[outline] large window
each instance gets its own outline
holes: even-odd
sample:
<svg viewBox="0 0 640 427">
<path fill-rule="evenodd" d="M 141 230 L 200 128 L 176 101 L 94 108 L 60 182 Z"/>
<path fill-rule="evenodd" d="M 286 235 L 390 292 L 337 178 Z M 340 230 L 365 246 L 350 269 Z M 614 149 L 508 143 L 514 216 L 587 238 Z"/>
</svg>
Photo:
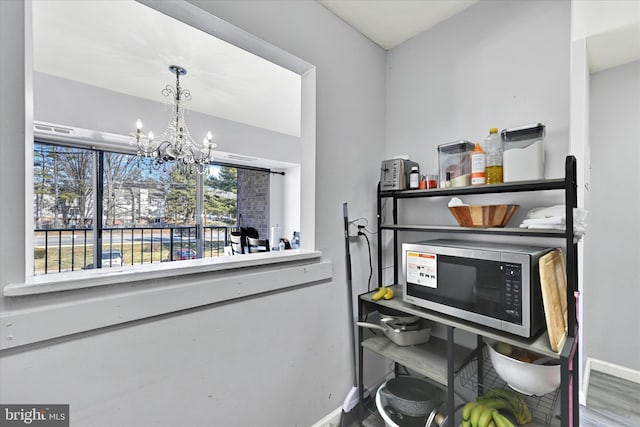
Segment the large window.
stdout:
<svg viewBox="0 0 640 427">
<path fill-rule="evenodd" d="M 159 168 L 153 166 L 150 159 L 128 154 L 65 146 L 38 141 L 34 142 L 34 273 L 39 274 L 183 260 L 224 255 L 224 248 L 229 244 L 229 231 L 240 226 L 250 226 L 265 234 L 268 229 L 269 207 L 269 171 L 222 165 L 209 165 L 202 179 L 202 192 L 196 191 L 200 177 L 196 174 L 182 174 L 171 162 Z"/>
</svg>

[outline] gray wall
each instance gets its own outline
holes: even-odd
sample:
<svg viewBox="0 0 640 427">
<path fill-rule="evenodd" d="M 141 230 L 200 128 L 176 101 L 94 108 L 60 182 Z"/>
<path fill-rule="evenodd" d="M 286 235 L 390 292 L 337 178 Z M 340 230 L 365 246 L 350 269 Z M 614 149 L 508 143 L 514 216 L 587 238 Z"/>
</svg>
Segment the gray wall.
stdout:
<svg viewBox="0 0 640 427">
<path fill-rule="evenodd" d="M 569 0 L 557 1 L 483 1 L 390 51 L 388 59 L 388 130 L 387 155 L 407 154 L 430 171 L 437 171 L 437 145 L 459 140 L 483 141 L 492 126 L 501 129 L 539 122 L 546 123 L 546 178 L 564 176 L 564 157 L 568 152 L 569 111 L 570 7 Z"/>
<path fill-rule="evenodd" d="M 308 61 L 317 67 L 316 184 L 316 247 L 323 252 L 323 258 L 333 262 L 334 280 L 225 303 L 214 304 L 4 351 L 0 354 L 1 402 L 70 402 L 72 425 L 148 425 L 309 426 L 340 405 L 351 386 L 351 376 L 344 273 L 344 243 L 342 229 L 342 202 L 348 201 L 352 215 L 366 217 L 373 224 L 378 164 L 384 153 L 385 117 L 385 52 L 313 1 L 219 1 L 200 3 L 204 9 Z M 26 249 L 25 210 L 29 203 L 24 188 L 26 154 L 22 143 L 31 139 L 27 125 L 30 108 L 20 106 L 31 86 L 20 71 L 25 57 L 23 50 L 22 2 L 2 2 L 2 111 L 1 222 L 0 286 L 23 281 Z M 71 305 L 83 300 L 104 298 L 106 310 L 116 316 L 121 307 L 107 305 L 110 298 L 126 289 L 137 293 L 167 284 L 163 279 L 153 283 L 30 297 L 2 298 L 3 313 L 19 311 L 25 315 L 53 304 Z M 368 272 L 366 243 L 352 244 L 355 294 L 365 291 Z M 89 324 L 94 315 L 88 312 L 79 317 L 63 316 L 50 319 L 50 323 Z M 193 281 L 215 280 L 214 274 L 180 278 L 185 291 Z"/>
<path fill-rule="evenodd" d="M 590 78 L 590 117 L 591 183 L 584 202 L 589 212 L 588 220 L 589 228 L 585 239 L 583 309 L 583 357 L 591 357 L 640 371 L 640 311 L 637 306 L 640 299 L 640 276 L 638 265 L 640 258 L 640 192 L 637 187 L 640 182 L 640 168 L 636 165 L 640 152 L 640 60 L 632 63 L 593 74 Z"/>
<path fill-rule="evenodd" d="M 481 142 L 491 127 L 505 128 L 541 122 L 546 124 L 545 153 L 545 174 L 547 178 L 564 176 L 564 159 L 569 151 L 569 112 L 570 6 L 568 1 L 503 2 L 499 1 L 483 1 L 390 51 L 388 57 L 388 118 L 387 157 L 406 154 L 421 165 L 423 173 L 438 173 L 438 145 L 458 140 Z M 410 223 L 441 223 L 447 225 L 457 224 L 445 205 L 449 200 L 431 200 L 426 201 L 412 200 L 401 214 L 401 220 Z M 554 192 L 541 200 L 539 194 L 525 193 L 492 196 L 490 203 L 512 203 L 520 205 L 509 226 L 516 226 L 532 207 L 562 203 L 562 193 Z M 436 236 L 408 234 L 400 237 L 408 241 L 424 240 Z M 487 204 L 487 198 L 468 196 L 462 199 L 468 203 Z M 534 243 L 560 245 L 560 240 Z"/>
<path fill-rule="evenodd" d="M 122 135 L 130 135 L 135 129 L 135 118 L 141 118 L 147 130 L 153 129 L 158 134 L 166 128 L 169 117 L 164 104 L 38 72 L 34 72 L 34 120 Z M 195 111 L 189 111 L 187 120 L 190 132 L 194 138 L 205 135 L 208 129 L 214 132 L 218 145 L 217 150 L 284 162 L 299 163 L 301 158 L 300 138 L 259 128 L 236 122 L 206 115 Z"/>
</svg>

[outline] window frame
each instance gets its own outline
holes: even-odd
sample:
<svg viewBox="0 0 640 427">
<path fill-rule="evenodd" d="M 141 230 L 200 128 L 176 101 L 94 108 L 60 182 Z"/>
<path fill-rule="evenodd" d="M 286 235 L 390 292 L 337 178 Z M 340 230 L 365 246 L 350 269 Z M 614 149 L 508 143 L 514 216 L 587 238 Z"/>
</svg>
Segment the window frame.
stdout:
<svg viewBox="0 0 640 427">
<path fill-rule="evenodd" d="M 104 168 L 104 160 L 105 154 L 122 154 L 136 156 L 131 151 L 122 149 L 122 144 L 119 144 L 120 150 L 111 147 L 107 150 L 98 147 L 89 141 L 80 140 L 70 143 L 67 138 L 64 142 L 38 131 L 39 128 L 49 127 L 53 129 L 73 129 L 49 124 L 35 123 L 34 154 L 36 145 L 40 144 L 52 147 L 59 147 L 86 150 L 91 154 L 93 161 L 92 181 L 93 193 L 92 244 L 92 254 L 94 269 L 102 269 L 103 256 L 104 232 L 108 227 L 104 228 L 104 195 L 105 191 Z M 204 176 L 196 174 L 195 184 L 196 188 L 195 199 L 195 223 L 188 226 L 196 229 L 195 242 L 195 249 L 196 259 L 202 259 L 225 256 L 223 255 L 207 256 L 204 250 L 205 228 L 203 219 L 205 214 L 204 203 L 205 194 L 204 185 Z M 218 162 L 214 160 L 208 165 L 234 168 L 238 170 L 249 170 L 261 172 L 267 174 L 284 174 L 284 172 L 276 172 L 269 168 L 245 166 L 228 162 Z M 99 139 L 116 140 L 124 141 L 127 137 L 107 134 L 96 131 L 87 131 L 93 135 L 97 135 Z M 66 273 L 63 271 L 37 274 L 33 271 L 33 276 L 37 277 L 41 275 Z M 138 268 L 146 263 L 133 264 L 133 258 L 131 264 L 123 264 L 133 268 Z M 171 247 L 169 257 L 170 261 L 175 261 L 170 253 L 176 250 Z M 266 214 L 268 219 L 268 212 L 271 201 L 269 199 Z M 71 270 L 71 273 L 78 273 L 81 268 Z M 224 228 L 233 228 L 238 227 L 242 224 L 238 224 Z M 159 260 L 156 262 L 152 261 L 148 264 L 157 264 L 163 261 Z M 194 260 L 190 258 L 184 262 Z M 77 130 L 83 132 L 87 130 Z M 182 240 L 179 245 L 183 245 Z"/>
<path fill-rule="evenodd" d="M 291 208 L 300 219 L 300 231 L 303 237 L 299 254 L 311 254 L 311 258 L 320 259 L 321 253 L 315 250 L 315 187 L 316 165 L 315 157 L 316 143 L 316 70 L 313 65 L 263 40 L 253 37 L 247 37 L 248 33 L 242 29 L 188 3 L 144 3 L 150 7 L 253 53 L 302 75 L 301 155 L 298 166 L 294 173 L 296 177 L 288 185 L 295 190 L 306 189 L 299 192 L 299 198 Z M 34 225 L 29 218 L 33 218 L 33 206 L 32 157 L 35 125 L 33 100 L 34 96 L 33 61 L 26 60 L 10 80 L 16 96 L 21 101 L 13 105 L 16 126 L 5 127 L 2 134 L 8 137 L 17 137 L 24 142 L 24 149 L 18 159 L 21 165 L 15 168 L 20 172 L 17 191 L 10 190 L 11 186 L 3 185 L 3 190 L 19 206 L 20 218 L 18 225 L 10 236 L 25 240 L 19 245 L 21 255 L 10 258 L 10 265 L 17 266 L 7 271 L 3 285 L 3 296 L 39 294 L 48 281 L 34 280 L 33 271 L 33 233 Z M 14 26 L 7 27 L 7 34 L 13 34 L 16 41 L 11 45 L 21 47 L 15 52 L 27 59 L 33 57 L 32 36 L 31 2 L 28 0 L 23 4 L 10 10 L 18 17 Z M 53 295 L 45 300 L 22 299 L 12 301 L 12 311 L 23 307 L 55 301 L 57 297 Z M 110 146 L 115 141 L 97 141 L 94 146 Z M 121 283 L 129 280 L 106 280 L 104 285 Z M 284 253 L 293 258 L 297 257 L 293 250 Z M 287 262 L 283 259 L 273 259 L 273 263 Z M 90 278 L 85 286 L 77 286 L 73 288 L 89 287 Z M 57 135 L 64 141 L 65 134 Z M 7 300 L 1 305 L 6 308 Z M 115 294 L 121 292 L 114 289 Z"/>
<path fill-rule="evenodd" d="M 42 275 L 28 274 L 25 281 L 21 283 L 10 283 L 3 288 L 3 296 L 14 297 L 43 294 L 141 282 L 155 281 L 205 273 L 220 273 L 246 269 L 248 274 L 255 269 L 275 264 L 291 265 L 293 269 L 296 264 L 312 262 L 315 266 L 320 260 L 321 252 L 302 248 L 284 251 L 246 254 L 239 256 L 226 256 L 201 258 L 175 263 L 153 263 L 103 269 L 93 269 Z M 125 154 L 130 150 L 127 137 L 104 133 L 101 134 L 101 141 L 92 142 L 82 138 L 72 138 L 67 137 L 57 138 L 43 136 L 38 127 L 44 124 L 34 121 L 33 143 L 40 142 L 78 148 L 90 148 L 99 152 L 98 147 L 110 146 L 109 152 L 118 152 L 113 147 L 121 147 Z M 319 263 L 323 277 L 330 273 L 330 267 L 321 267 L 324 263 Z M 220 162 L 219 165 L 245 168 L 245 166 Z M 33 258 L 33 242 L 27 249 Z M 31 199 L 30 215 L 33 216 L 33 199 Z M 94 180 L 99 179 L 97 169 L 94 173 Z M 33 175 L 27 183 L 33 186 Z M 33 164 L 33 154 L 29 159 Z M 34 233 L 32 228 L 27 233 Z M 32 154 L 33 144 L 30 144 Z M 126 138 L 127 144 L 123 144 Z M 96 191 L 93 197 L 97 197 Z"/>
</svg>

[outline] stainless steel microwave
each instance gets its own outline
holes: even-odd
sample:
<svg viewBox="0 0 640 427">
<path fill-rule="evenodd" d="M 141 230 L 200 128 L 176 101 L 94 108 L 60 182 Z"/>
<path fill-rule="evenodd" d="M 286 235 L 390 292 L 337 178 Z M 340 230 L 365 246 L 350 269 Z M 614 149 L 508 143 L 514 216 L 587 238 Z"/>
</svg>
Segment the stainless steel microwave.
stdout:
<svg viewBox="0 0 640 427">
<path fill-rule="evenodd" d="M 553 248 L 513 245 L 441 239 L 414 243 L 402 243 L 403 284 L 403 300 L 411 304 L 527 338 L 537 335 L 545 326 L 538 259 Z"/>
</svg>

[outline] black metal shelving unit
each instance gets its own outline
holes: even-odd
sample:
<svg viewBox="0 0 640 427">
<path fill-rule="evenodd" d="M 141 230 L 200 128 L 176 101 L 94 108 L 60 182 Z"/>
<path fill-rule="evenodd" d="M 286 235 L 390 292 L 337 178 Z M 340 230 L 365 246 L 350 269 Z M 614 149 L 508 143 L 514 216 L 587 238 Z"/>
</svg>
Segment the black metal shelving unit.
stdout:
<svg viewBox="0 0 640 427">
<path fill-rule="evenodd" d="M 363 329 L 358 330 L 359 348 L 359 391 L 363 391 L 363 349 L 367 348 L 395 361 L 397 374 L 398 361 L 411 364 L 412 358 L 427 357 L 439 358 L 447 365 L 434 375 L 437 382 L 448 386 L 449 419 L 454 420 L 454 380 L 468 363 L 474 363 L 474 382 L 479 392 L 483 388 L 483 378 L 486 374 L 486 365 L 483 361 L 483 337 L 498 339 L 541 353 L 554 356 L 560 360 L 561 372 L 561 384 L 556 396 L 545 400 L 560 401 L 560 426 L 565 427 L 579 426 L 578 325 L 576 317 L 576 302 L 578 278 L 577 244 L 574 238 L 573 209 L 577 207 L 577 183 L 576 160 L 574 156 L 567 156 L 565 163 L 565 177 L 560 179 L 527 181 L 483 186 L 419 190 L 381 191 L 379 185 L 377 194 L 378 244 L 378 285 L 382 287 L 383 245 L 383 230 L 393 234 L 394 284 L 399 284 L 399 232 L 404 231 L 447 233 L 462 233 L 510 236 L 524 236 L 565 240 L 567 284 L 568 335 L 560 353 L 551 352 L 546 333 L 534 341 L 522 340 L 514 336 L 417 307 L 397 300 L 373 302 L 370 293 L 361 294 L 358 300 L 358 316 L 361 321 L 371 312 L 385 306 L 392 309 L 429 319 L 445 325 L 447 329 L 447 339 L 438 345 L 440 350 L 436 351 L 425 347 L 416 352 L 401 350 L 387 344 L 369 340 L 365 342 Z M 485 229 L 429 225 L 398 224 L 398 201 L 402 199 L 526 192 L 539 192 L 548 190 L 564 191 L 566 211 L 566 230 L 534 230 L 518 228 L 491 228 Z M 454 342 L 454 329 L 462 329 L 477 334 L 477 346 L 461 357 L 461 350 Z M 382 199 L 392 199 L 392 222 L 386 224 L 382 223 Z M 549 424 L 552 414 L 544 419 L 542 424 Z M 424 375 L 430 376 L 425 370 Z"/>
</svg>

